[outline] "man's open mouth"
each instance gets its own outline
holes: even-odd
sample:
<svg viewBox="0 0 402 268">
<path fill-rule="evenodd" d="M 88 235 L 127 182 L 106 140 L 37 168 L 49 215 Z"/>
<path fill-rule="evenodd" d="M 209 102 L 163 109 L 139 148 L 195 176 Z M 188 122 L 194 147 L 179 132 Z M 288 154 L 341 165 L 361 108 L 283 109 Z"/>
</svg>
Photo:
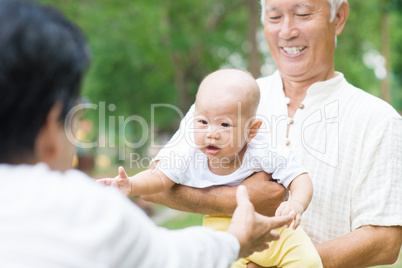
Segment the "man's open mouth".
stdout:
<svg viewBox="0 0 402 268">
<path fill-rule="evenodd" d="M 307 48 L 306 46 L 300 46 L 298 47 L 282 47 L 283 51 L 286 53 L 290 55 L 296 55 L 298 54 Z"/>
</svg>

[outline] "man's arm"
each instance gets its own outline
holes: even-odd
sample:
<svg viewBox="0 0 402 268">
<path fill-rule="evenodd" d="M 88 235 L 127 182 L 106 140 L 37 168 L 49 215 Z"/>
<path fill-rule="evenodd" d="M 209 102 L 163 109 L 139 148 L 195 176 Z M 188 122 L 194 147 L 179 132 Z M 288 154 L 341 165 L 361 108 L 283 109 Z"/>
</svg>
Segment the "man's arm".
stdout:
<svg viewBox="0 0 402 268">
<path fill-rule="evenodd" d="M 339 267 L 345 268 L 352 267 L 365 267 L 383 264 L 391 264 L 397 261 L 402 241 L 402 226 L 386 227 L 364 226 L 344 236 L 316 245 L 316 248 L 322 260 L 324 267 L 334 268 Z"/>
<path fill-rule="evenodd" d="M 216 215 L 219 214 L 232 215 L 236 207 L 236 200 L 235 198 L 237 187 L 217 186 L 200 189 L 180 185 L 176 185 L 159 194 L 153 195 L 141 196 L 145 200 L 161 204 L 177 210 L 195 213 Z M 247 179 L 241 184 L 246 186 L 252 203 L 258 213 L 269 216 L 274 216 L 277 208 L 283 200 L 285 189 L 283 186 L 270 180 L 272 176 L 263 172 L 258 172 Z M 150 168 L 154 166 L 152 164 Z"/>
</svg>

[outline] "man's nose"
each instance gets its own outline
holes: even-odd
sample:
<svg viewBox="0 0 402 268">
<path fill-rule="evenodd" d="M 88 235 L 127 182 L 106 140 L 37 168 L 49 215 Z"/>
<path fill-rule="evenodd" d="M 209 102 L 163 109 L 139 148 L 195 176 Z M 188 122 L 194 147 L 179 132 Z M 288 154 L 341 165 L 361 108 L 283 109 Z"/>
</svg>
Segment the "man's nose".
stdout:
<svg viewBox="0 0 402 268">
<path fill-rule="evenodd" d="M 280 38 L 287 40 L 289 40 L 298 36 L 299 34 L 299 30 L 293 17 L 287 16 L 285 16 L 282 21 L 280 30 L 279 35 Z"/>
</svg>

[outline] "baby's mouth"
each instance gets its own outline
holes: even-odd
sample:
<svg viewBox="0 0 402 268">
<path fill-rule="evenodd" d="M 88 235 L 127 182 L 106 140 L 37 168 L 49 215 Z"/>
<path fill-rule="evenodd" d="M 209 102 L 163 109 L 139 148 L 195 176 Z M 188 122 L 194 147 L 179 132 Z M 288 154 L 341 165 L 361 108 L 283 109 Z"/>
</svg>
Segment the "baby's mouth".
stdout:
<svg viewBox="0 0 402 268">
<path fill-rule="evenodd" d="M 211 155 L 217 154 L 220 150 L 220 148 L 215 145 L 210 144 L 210 146 L 209 144 L 206 148 L 206 153 L 209 154 L 213 154 Z"/>
</svg>

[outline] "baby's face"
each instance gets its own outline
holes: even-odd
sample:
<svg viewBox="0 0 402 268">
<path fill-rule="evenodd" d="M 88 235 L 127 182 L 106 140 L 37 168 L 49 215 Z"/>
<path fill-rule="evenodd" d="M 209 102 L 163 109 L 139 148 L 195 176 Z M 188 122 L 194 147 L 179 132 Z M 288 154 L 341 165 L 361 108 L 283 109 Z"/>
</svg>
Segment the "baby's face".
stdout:
<svg viewBox="0 0 402 268">
<path fill-rule="evenodd" d="M 248 131 L 246 127 L 248 118 L 245 116 L 247 109 L 242 107 L 242 103 L 229 95 L 223 96 L 206 96 L 208 95 L 197 96 L 194 121 L 194 139 L 198 148 L 210 158 L 216 158 L 218 159 L 227 158 L 231 160 L 245 148 Z"/>
</svg>

